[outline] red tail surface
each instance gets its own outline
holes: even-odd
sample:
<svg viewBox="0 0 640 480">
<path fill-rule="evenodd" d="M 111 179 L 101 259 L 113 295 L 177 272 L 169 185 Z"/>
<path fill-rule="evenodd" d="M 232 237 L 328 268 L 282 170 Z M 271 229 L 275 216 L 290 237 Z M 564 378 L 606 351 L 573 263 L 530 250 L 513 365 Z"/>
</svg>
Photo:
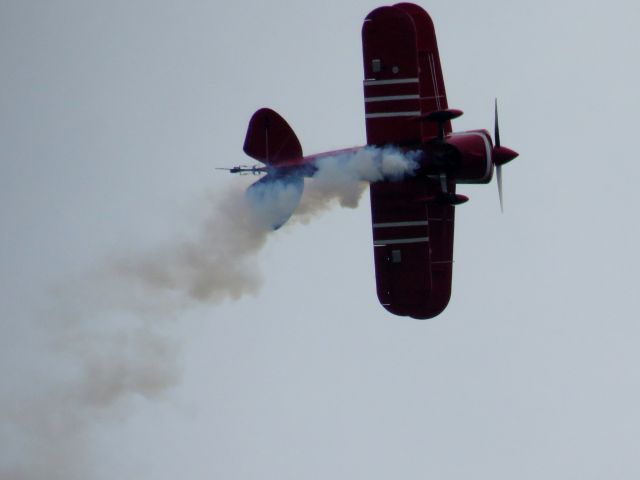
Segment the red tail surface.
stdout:
<svg viewBox="0 0 640 480">
<path fill-rule="evenodd" d="M 302 160 L 303 155 L 300 143 L 293 130 L 285 120 L 276 112 L 268 108 L 262 108 L 254 113 L 249 123 L 243 149 L 247 155 L 265 164 L 275 166 L 286 164 L 294 165 Z"/>
</svg>

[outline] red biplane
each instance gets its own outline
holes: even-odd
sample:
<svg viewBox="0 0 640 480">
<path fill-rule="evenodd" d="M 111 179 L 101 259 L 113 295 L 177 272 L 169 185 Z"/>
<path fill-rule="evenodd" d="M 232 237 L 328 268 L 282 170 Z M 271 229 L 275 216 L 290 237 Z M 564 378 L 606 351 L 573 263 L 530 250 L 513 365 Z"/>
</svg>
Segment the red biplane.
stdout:
<svg viewBox="0 0 640 480">
<path fill-rule="evenodd" d="M 365 18 L 362 30 L 364 73 L 364 93 L 367 146 L 393 146 L 406 151 L 420 151 L 419 168 L 412 176 L 399 181 L 388 180 L 370 183 L 373 240 L 377 293 L 380 302 L 390 313 L 421 319 L 431 318 L 442 312 L 448 304 L 451 294 L 455 205 L 468 201 L 466 197 L 455 192 L 458 183 L 489 183 L 496 166 L 498 187 L 502 206 L 500 167 L 519 155 L 500 144 L 496 105 L 494 143 L 486 129 L 452 133 L 451 120 L 463 114 L 460 110 L 449 109 L 432 20 L 422 8 L 409 2 L 375 9 Z M 271 109 L 257 110 L 250 121 L 244 145 L 245 154 L 263 163 L 265 167 L 233 167 L 232 173 L 267 173 L 249 188 L 249 193 L 276 182 L 287 186 L 295 198 L 293 209 L 302 195 L 303 177 L 313 176 L 318 159 L 339 153 L 357 151 L 360 147 L 305 157 L 296 135 L 283 118 Z M 272 226 L 277 229 L 294 211 L 283 211 Z"/>
</svg>

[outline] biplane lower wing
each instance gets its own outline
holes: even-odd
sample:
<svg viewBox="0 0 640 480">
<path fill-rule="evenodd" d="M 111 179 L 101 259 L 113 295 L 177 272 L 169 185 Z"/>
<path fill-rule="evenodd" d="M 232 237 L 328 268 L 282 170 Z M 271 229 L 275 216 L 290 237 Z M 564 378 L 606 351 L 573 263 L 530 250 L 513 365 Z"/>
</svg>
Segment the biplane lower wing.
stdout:
<svg viewBox="0 0 640 480">
<path fill-rule="evenodd" d="M 454 222 L 454 207 L 450 205 L 439 205 L 428 202 L 435 192 L 434 185 L 418 179 L 399 182 L 382 182 L 371 184 L 370 191 L 377 294 L 380 302 L 390 313 L 421 319 L 431 318 L 442 312 L 448 304 L 451 292 Z"/>
<path fill-rule="evenodd" d="M 370 189 L 376 282 L 379 301 L 390 313 L 421 319 L 431 318 L 442 312 L 448 303 L 451 292 L 454 221 L 454 206 L 434 203 L 435 196 L 442 191 L 439 179 L 421 177 L 395 182 L 389 181 L 372 183 Z M 382 145 L 393 144 L 411 148 L 434 136 L 436 127 L 424 127 L 424 123 L 415 119 L 433 105 L 446 107 L 446 99 L 432 23 L 424 11 L 418 7 L 400 4 L 393 7 L 382 7 L 372 11 L 365 20 L 362 32 L 365 81 L 364 86 L 367 140 L 369 144 Z M 455 181 L 446 181 L 448 192 L 455 193 Z M 444 130 L 451 131 L 448 123 Z"/>
</svg>

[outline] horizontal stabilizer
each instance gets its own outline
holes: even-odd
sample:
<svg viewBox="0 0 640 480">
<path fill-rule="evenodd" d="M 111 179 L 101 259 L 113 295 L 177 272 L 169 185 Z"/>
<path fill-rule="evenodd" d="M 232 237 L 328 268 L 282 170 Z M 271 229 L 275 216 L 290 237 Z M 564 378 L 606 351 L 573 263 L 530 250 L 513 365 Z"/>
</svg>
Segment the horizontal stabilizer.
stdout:
<svg viewBox="0 0 640 480">
<path fill-rule="evenodd" d="M 300 202 L 304 187 L 304 181 L 303 177 L 296 175 L 279 176 L 268 174 L 250 186 L 246 191 L 246 195 L 256 220 L 265 228 L 275 230 L 281 227 L 291 216 Z"/>
<path fill-rule="evenodd" d="M 292 128 L 288 124 L 279 114 L 268 108 L 262 108 L 254 113 L 249 123 L 243 149 L 246 154 L 255 159 L 268 165 L 274 166 L 295 164 L 302 160 L 302 147 Z"/>
</svg>

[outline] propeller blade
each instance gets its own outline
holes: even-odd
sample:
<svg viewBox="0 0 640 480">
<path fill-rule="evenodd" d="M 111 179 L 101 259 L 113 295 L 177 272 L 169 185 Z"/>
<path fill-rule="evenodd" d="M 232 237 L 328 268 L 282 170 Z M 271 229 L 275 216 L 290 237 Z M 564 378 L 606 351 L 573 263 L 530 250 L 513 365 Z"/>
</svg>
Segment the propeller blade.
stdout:
<svg viewBox="0 0 640 480">
<path fill-rule="evenodd" d="M 500 147 L 499 123 L 498 120 L 498 114 L 497 97 L 495 100 L 494 110 L 495 112 L 494 134 L 495 144 L 496 147 Z"/>
<path fill-rule="evenodd" d="M 503 213 L 503 197 L 502 182 L 501 165 L 497 165 L 496 176 L 497 182 L 499 197 L 501 213 Z"/>
</svg>

